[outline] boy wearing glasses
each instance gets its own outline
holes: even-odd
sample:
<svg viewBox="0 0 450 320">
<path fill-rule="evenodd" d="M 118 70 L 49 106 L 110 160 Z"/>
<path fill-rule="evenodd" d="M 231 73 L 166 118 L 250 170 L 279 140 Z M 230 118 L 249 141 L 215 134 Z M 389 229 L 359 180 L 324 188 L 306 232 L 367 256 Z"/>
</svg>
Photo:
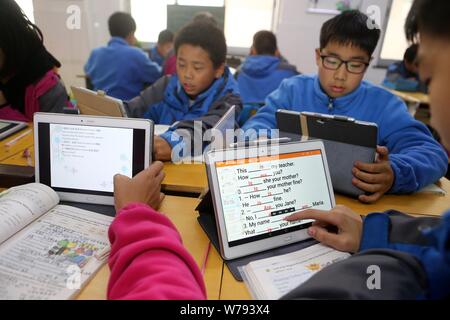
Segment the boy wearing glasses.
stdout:
<svg viewBox="0 0 450 320">
<path fill-rule="evenodd" d="M 368 17 L 359 11 L 347 11 L 329 20 L 322 26 L 320 38 L 320 49 L 316 49 L 316 60 L 319 75 L 313 76 L 300 75 L 283 81 L 278 89 L 268 96 L 264 107 L 244 125 L 243 129 L 276 129 L 275 112 L 281 108 L 296 111 L 306 111 L 347 116 L 363 121 L 375 122 L 379 129 L 378 135 L 377 162 L 372 164 L 356 162 L 352 171 L 354 176 L 353 185 L 368 193 L 359 197 L 360 202 L 372 203 L 380 199 L 384 193 L 408 193 L 416 191 L 444 176 L 447 169 L 448 159 L 444 150 L 433 138 L 426 126 L 414 119 L 408 112 L 405 103 L 389 92 L 362 80 L 369 65 L 380 36 L 380 31 Z"/>
</svg>

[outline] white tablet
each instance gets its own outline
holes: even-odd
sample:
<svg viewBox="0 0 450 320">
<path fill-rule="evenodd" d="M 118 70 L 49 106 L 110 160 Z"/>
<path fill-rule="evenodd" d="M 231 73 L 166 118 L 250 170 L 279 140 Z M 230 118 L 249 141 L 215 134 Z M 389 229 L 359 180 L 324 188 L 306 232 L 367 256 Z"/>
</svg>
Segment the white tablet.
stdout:
<svg viewBox="0 0 450 320">
<path fill-rule="evenodd" d="M 122 174 L 131 177 L 148 167 L 151 162 L 151 153 L 153 141 L 153 123 L 149 120 L 141 119 L 118 118 L 72 115 L 43 113 L 36 113 L 34 117 L 35 147 L 35 163 L 36 181 L 51 187 L 58 193 L 62 201 L 113 205 L 113 178 L 115 174 Z"/>
<path fill-rule="evenodd" d="M 310 226 L 312 221 L 308 220 L 289 223 L 282 219 L 295 212 L 310 208 L 329 210 L 335 206 L 335 200 L 323 143 L 319 141 L 309 141 L 289 144 L 212 151 L 207 154 L 207 168 L 209 183 L 214 205 L 221 254 L 224 259 L 230 260 L 303 240 L 309 238 L 306 228 Z"/>
</svg>

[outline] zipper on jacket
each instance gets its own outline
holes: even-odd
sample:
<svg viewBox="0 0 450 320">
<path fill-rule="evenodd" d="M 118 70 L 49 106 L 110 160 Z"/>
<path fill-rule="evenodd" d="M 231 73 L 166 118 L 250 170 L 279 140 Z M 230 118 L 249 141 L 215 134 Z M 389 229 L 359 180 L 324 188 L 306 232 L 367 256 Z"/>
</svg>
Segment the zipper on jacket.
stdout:
<svg viewBox="0 0 450 320">
<path fill-rule="evenodd" d="M 329 98 L 328 106 L 328 110 L 331 111 L 332 111 L 332 110 L 334 106 L 334 100 L 331 98 Z"/>
</svg>

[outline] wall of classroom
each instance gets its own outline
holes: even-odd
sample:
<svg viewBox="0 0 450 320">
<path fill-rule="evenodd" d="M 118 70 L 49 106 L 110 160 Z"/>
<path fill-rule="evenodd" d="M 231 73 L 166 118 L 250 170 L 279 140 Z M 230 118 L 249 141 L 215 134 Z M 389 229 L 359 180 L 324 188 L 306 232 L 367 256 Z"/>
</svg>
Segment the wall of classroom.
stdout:
<svg viewBox="0 0 450 320">
<path fill-rule="evenodd" d="M 124 11 L 129 11 L 129 4 L 127 0 L 33 0 L 34 8 L 35 22 L 43 31 L 47 48 L 58 58 L 63 65 L 60 72 L 67 87 L 71 85 L 84 86 L 85 80 L 79 76 L 84 74 L 83 67 L 92 49 L 107 43 L 109 36 L 107 25 L 108 17 L 114 12 L 119 10 Z M 333 16 L 326 14 L 311 13 L 307 12 L 309 0 L 277 0 L 277 7 L 274 22 L 274 29 L 279 41 L 279 46 L 284 56 L 301 71 L 305 73 L 316 73 L 314 50 L 319 44 L 319 35 L 322 24 Z M 72 12 L 66 12 L 72 4 L 81 9 L 80 22 L 80 28 L 70 29 L 66 26 L 67 20 Z M 384 20 L 389 0 L 361 0 L 361 10 L 365 12 L 368 6 L 375 5 L 380 8 L 381 18 Z M 375 59 L 365 78 L 375 83 L 380 83 L 384 77 L 385 69 L 374 68 L 377 62 L 377 57 Z M 373 57 L 379 56 L 380 44 Z M 384 27 L 384 21 L 380 24 Z"/>
</svg>

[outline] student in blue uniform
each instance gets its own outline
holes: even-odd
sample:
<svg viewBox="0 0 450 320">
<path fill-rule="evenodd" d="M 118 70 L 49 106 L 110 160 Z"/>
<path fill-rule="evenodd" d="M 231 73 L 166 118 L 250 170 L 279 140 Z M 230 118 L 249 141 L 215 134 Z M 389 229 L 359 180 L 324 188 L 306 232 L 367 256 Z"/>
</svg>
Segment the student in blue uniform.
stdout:
<svg viewBox="0 0 450 320">
<path fill-rule="evenodd" d="M 161 77 L 161 67 L 156 63 L 151 61 L 146 53 L 142 50 L 135 47 L 136 41 L 134 34 L 136 30 L 136 23 L 129 13 L 117 12 L 110 16 L 108 23 L 111 39 L 106 47 L 94 49 L 90 56 L 88 61 L 85 66 L 85 73 L 90 78 L 95 90 L 101 90 L 105 91 L 107 95 L 124 100 L 128 100 L 138 95 L 146 86 L 151 84 Z"/>
<path fill-rule="evenodd" d="M 163 66 L 165 60 L 173 48 L 174 35 L 172 31 L 167 29 L 160 32 L 158 38 L 157 43 L 150 51 L 149 55 L 152 61 L 156 62 L 159 66 Z"/>
<path fill-rule="evenodd" d="M 275 34 L 270 31 L 261 30 L 254 35 L 253 42 L 250 53 L 238 70 L 235 76 L 238 82 L 240 93 L 244 104 L 251 103 L 264 102 L 265 98 L 280 85 L 281 81 L 298 74 L 296 67 L 281 59 L 277 44 L 277 40 Z"/>
<path fill-rule="evenodd" d="M 153 85 L 142 92 L 141 95 L 125 104 L 131 117 L 142 117 L 153 120 L 155 124 L 162 124 L 171 125 L 169 131 L 154 139 L 154 151 L 156 160 L 171 160 L 172 150 L 176 145 L 182 142 L 182 138 L 174 131 L 178 129 L 190 132 L 191 140 L 191 146 L 194 146 L 194 137 L 202 139 L 204 131 L 213 127 L 232 105 L 237 105 L 237 116 L 241 108 L 241 103 L 237 84 L 229 70 L 225 65 L 227 48 L 224 34 L 221 30 L 210 23 L 194 22 L 181 29 L 175 39 L 176 66 L 177 74 L 172 76 L 164 76 Z M 201 127 L 195 132 L 194 121 L 202 121 Z"/>
<path fill-rule="evenodd" d="M 316 50 L 316 60 L 319 75 L 313 76 L 300 75 L 283 81 L 278 89 L 268 96 L 264 107 L 244 125 L 243 129 L 268 129 L 277 127 L 275 113 L 280 108 L 297 111 L 307 111 L 352 117 L 358 120 L 374 122 L 378 125 L 378 158 L 375 164 L 356 162 L 353 169 L 353 185 L 369 193 L 358 197 L 361 202 L 371 203 L 377 201 L 386 193 L 407 193 L 414 192 L 444 176 L 447 169 L 448 159 L 444 150 L 434 139 L 425 125 L 415 120 L 409 113 L 404 102 L 386 90 L 362 80 L 369 65 L 380 35 L 380 29 L 368 28 L 368 17 L 359 11 L 347 11 L 326 22 L 322 27 L 320 38 L 320 48 Z"/>
<path fill-rule="evenodd" d="M 393 89 L 403 91 L 410 91 L 414 92 L 421 91 L 426 92 L 427 90 L 426 86 L 420 82 L 418 71 L 418 63 L 416 58 L 418 50 L 418 44 L 413 44 L 405 51 L 403 60 L 392 64 L 389 66 L 387 71 L 386 76 L 383 82 L 383 86 Z"/>
</svg>

